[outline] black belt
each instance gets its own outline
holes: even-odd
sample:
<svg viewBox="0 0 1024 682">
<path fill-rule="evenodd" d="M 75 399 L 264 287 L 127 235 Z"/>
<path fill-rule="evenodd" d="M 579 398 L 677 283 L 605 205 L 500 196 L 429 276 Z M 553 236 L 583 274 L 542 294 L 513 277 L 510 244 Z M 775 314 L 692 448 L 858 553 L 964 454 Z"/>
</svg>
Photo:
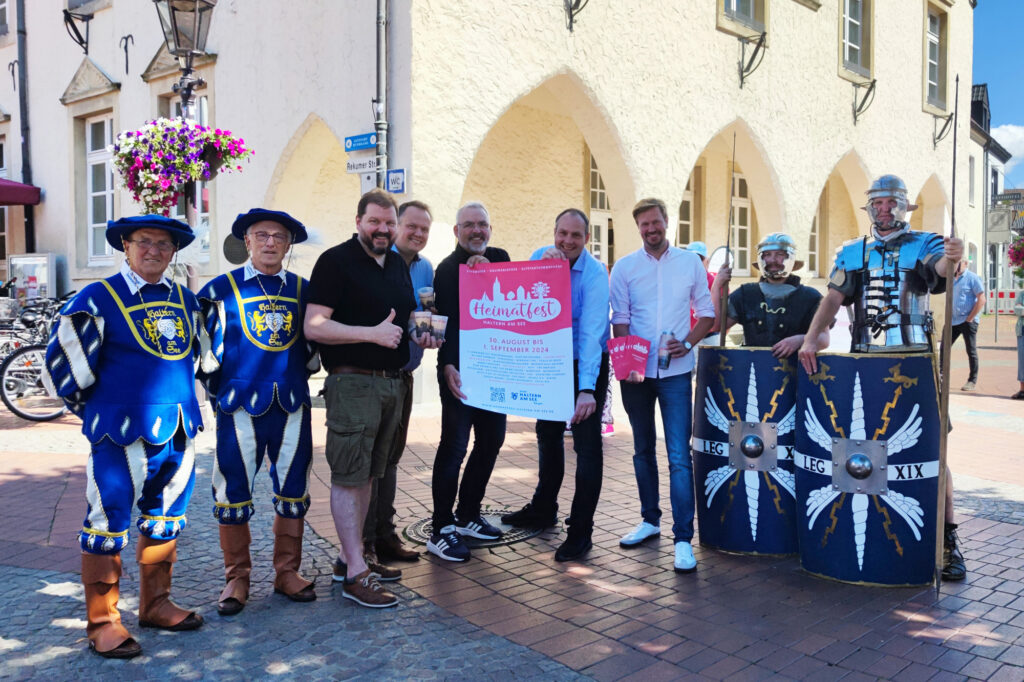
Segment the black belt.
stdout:
<svg viewBox="0 0 1024 682">
<path fill-rule="evenodd" d="M 369 369 L 345 365 L 341 365 L 330 368 L 329 374 L 357 374 L 391 379 L 402 378 L 406 373 L 402 370 Z"/>
</svg>

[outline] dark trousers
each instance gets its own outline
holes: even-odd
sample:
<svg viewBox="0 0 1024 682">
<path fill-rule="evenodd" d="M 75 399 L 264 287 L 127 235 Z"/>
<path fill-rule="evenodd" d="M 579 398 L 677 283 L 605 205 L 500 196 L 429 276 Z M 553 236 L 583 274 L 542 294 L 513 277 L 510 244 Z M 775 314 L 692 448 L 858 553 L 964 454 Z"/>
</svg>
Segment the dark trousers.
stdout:
<svg viewBox="0 0 1024 682">
<path fill-rule="evenodd" d="M 392 451 L 383 476 L 379 479 L 372 479 L 371 496 L 363 532 L 363 540 L 369 542 L 386 539 L 397 531 L 394 522 L 396 512 L 394 505 L 397 489 L 397 471 L 399 462 L 406 446 L 413 399 L 413 389 L 414 381 L 411 372 L 403 376 L 405 395 L 402 407 L 401 422 L 394 438 Z"/>
<path fill-rule="evenodd" d="M 978 323 L 971 321 L 967 321 L 961 324 L 952 326 L 951 346 L 955 343 L 958 338 L 963 335 L 967 352 L 969 365 L 969 377 L 968 381 L 977 382 L 979 365 L 976 342 Z"/>
<path fill-rule="evenodd" d="M 585 421 L 572 425 L 573 445 L 576 455 L 575 492 L 568 522 L 572 531 L 590 534 L 602 484 L 603 474 L 603 443 L 601 433 L 601 417 L 608 390 L 609 366 L 607 354 L 603 354 L 594 394 L 597 403 L 595 411 Z M 564 444 L 565 421 L 537 420 L 536 433 L 538 445 L 538 482 L 532 501 L 533 507 L 542 512 L 557 510 L 557 497 L 563 480 L 565 467 Z M 574 362 L 575 388 L 578 392 L 578 362 Z"/>
<path fill-rule="evenodd" d="M 497 457 L 505 438 L 506 416 L 466 405 L 451 393 L 441 372 L 438 377 L 442 410 L 441 435 L 433 466 L 432 491 L 434 510 L 432 519 L 434 532 L 454 523 L 452 509 L 458 494 L 458 506 L 454 513 L 462 520 L 475 519 L 480 513 L 481 503 Z M 474 442 L 459 485 L 459 472 L 467 451 L 471 429 L 474 433 Z"/>
</svg>

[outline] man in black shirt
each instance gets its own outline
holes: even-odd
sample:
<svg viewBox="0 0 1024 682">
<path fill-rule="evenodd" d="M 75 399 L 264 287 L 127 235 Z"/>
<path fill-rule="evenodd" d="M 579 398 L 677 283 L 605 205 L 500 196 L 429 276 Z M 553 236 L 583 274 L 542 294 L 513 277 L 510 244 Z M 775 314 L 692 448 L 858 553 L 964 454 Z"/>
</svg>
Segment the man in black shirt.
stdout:
<svg viewBox="0 0 1024 682">
<path fill-rule="evenodd" d="M 400 370 L 409 361 L 408 319 L 415 305 L 409 272 L 400 255 L 391 250 L 397 224 L 397 206 L 392 196 L 376 188 L 360 198 L 356 218 L 357 236 L 322 253 L 312 272 L 304 329 L 307 339 L 319 343 L 322 364 L 329 374 L 324 385 L 328 429 L 326 454 L 331 470 L 331 508 L 346 568 L 344 579 L 344 596 L 366 607 L 381 608 L 397 605 L 397 597 L 382 588 L 377 575 L 362 554 L 362 529 L 368 509 L 372 479 L 383 475 L 401 417 L 405 386 Z"/>
<path fill-rule="evenodd" d="M 470 552 L 460 535 L 489 540 L 500 539 L 502 532 L 484 519 L 480 513 L 482 499 L 505 435 L 506 415 L 464 405 L 459 368 L 459 267 L 464 264 L 472 267 L 479 263 L 511 261 L 507 251 L 487 246 L 492 232 L 488 212 L 481 203 L 471 202 L 458 211 L 454 233 L 458 241 L 455 250 L 439 264 L 433 279 L 437 312 L 448 317 L 446 339 L 438 354 L 438 379 L 442 408 L 441 436 L 433 467 L 432 487 L 434 508 L 433 517 L 433 532 L 427 546 L 428 551 L 445 560 L 463 562 L 470 558 Z M 458 478 L 461 465 L 466 455 L 471 428 L 476 434 L 460 487 Z M 452 513 L 458 492 L 458 508 Z"/>
</svg>

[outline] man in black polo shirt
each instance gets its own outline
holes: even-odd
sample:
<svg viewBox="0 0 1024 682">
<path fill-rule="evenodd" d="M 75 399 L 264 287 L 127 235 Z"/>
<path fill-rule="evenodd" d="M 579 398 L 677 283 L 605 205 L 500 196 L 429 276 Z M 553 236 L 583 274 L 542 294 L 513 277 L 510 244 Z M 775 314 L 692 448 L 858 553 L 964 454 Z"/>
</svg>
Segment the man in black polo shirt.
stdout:
<svg viewBox="0 0 1024 682">
<path fill-rule="evenodd" d="M 362 529 L 368 509 L 372 479 L 383 475 L 401 417 L 405 389 L 400 370 L 409 361 L 408 319 L 415 306 L 410 274 L 400 255 L 391 250 L 397 224 L 397 206 L 390 194 L 376 188 L 360 197 L 356 218 L 357 236 L 322 253 L 312 272 L 304 330 L 307 338 L 320 344 L 321 362 L 329 374 L 324 385 L 328 427 L 326 454 L 331 470 L 331 508 L 346 567 L 343 596 L 367 607 L 382 608 L 397 605 L 397 597 L 380 587 L 379 575 L 368 566 L 362 552 Z M 427 334 L 416 342 L 429 343 Z"/>
<path fill-rule="evenodd" d="M 472 202 L 458 210 L 454 233 L 458 241 L 454 251 L 439 264 L 434 277 L 435 302 L 438 313 L 448 317 L 445 343 L 438 352 L 438 379 L 442 408 L 441 436 L 433 467 L 432 486 L 434 509 L 432 521 L 433 532 L 427 546 L 428 551 L 445 560 L 463 562 L 470 558 L 470 552 L 460 535 L 489 540 L 499 539 L 503 533 L 481 517 L 481 503 L 496 459 L 505 438 L 506 415 L 464 405 L 459 368 L 459 266 L 465 264 L 471 267 L 479 263 L 511 261 L 507 251 L 487 246 L 492 232 L 488 212 L 481 203 Z M 460 487 L 459 472 L 467 451 L 471 428 L 476 434 Z M 453 514 L 457 491 L 459 505 Z"/>
</svg>

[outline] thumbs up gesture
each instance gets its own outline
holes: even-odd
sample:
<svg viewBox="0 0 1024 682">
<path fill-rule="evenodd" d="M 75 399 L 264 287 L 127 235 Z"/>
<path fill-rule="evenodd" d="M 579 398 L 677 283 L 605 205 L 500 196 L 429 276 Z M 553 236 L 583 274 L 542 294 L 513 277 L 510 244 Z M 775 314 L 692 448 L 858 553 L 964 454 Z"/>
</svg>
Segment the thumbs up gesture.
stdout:
<svg viewBox="0 0 1024 682">
<path fill-rule="evenodd" d="M 372 338 L 374 343 L 392 349 L 397 348 L 401 340 L 403 332 L 401 327 L 393 323 L 396 313 L 392 307 L 388 316 L 380 323 L 372 328 Z"/>
</svg>

